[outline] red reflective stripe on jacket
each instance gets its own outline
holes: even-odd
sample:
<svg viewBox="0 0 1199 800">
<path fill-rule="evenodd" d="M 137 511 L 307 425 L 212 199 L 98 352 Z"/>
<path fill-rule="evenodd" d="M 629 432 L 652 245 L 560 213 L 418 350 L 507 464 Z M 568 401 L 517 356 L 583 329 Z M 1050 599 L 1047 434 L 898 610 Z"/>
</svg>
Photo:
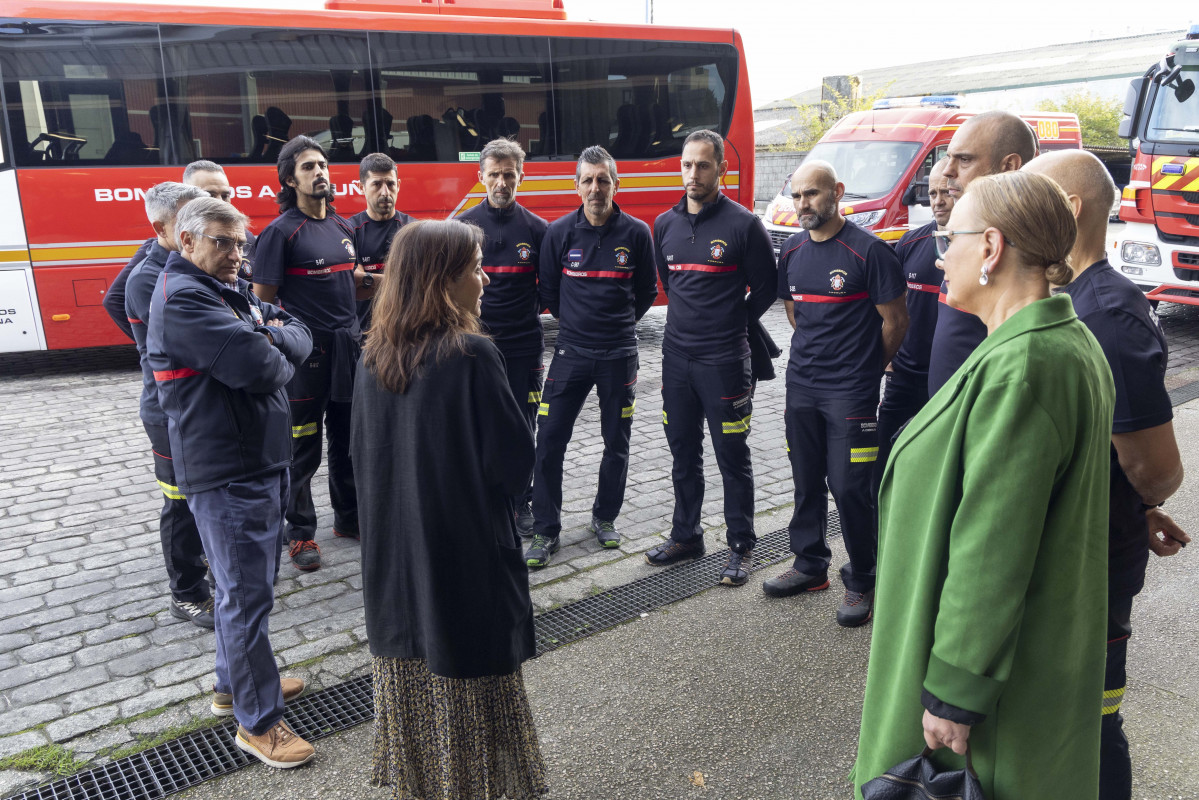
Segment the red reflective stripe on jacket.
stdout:
<svg viewBox="0 0 1199 800">
<path fill-rule="evenodd" d="M 524 266 L 483 266 L 484 272 L 489 274 L 498 273 L 530 273 L 534 271 L 534 265 L 528 265 Z"/>
<path fill-rule="evenodd" d="M 154 371 L 154 377 L 156 381 L 163 382 L 188 377 L 201 375 L 201 372 L 188 368 L 181 368 L 183 369 L 172 370 Z"/>
<path fill-rule="evenodd" d="M 718 265 L 696 264 L 670 264 L 667 268 L 671 271 L 691 271 L 715 273 L 722 273 L 735 272 L 739 267 L 739 265 Z"/>
<path fill-rule="evenodd" d="M 807 294 L 793 294 L 792 299 L 797 302 L 828 303 L 843 303 L 870 298 L 868 292 L 861 292 L 856 294 L 844 296 L 830 296 Z"/>
<path fill-rule="evenodd" d="M 623 271 L 612 271 L 598 270 L 584 271 L 564 269 L 563 274 L 570 277 L 587 278 L 608 278 L 629 279 L 633 277 L 633 271 L 621 272 Z"/>
<path fill-rule="evenodd" d="M 940 286 L 938 285 L 923 284 L 911 282 L 907 282 L 907 288 L 911 290 L 939 294 L 940 292 Z"/>
<path fill-rule="evenodd" d="M 354 269 L 354 264 L 350 262 L 317 269 L 295 268 L 290 268 L 286 269 L 285 274 L 289 275 L 316 276 L 330 274 Z"/>
</svg>

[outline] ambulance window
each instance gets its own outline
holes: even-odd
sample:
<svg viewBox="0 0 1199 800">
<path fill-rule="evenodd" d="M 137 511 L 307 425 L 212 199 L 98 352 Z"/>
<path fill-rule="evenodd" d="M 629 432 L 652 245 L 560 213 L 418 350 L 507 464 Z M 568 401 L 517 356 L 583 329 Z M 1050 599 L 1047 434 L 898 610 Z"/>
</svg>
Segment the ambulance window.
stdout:
<svg viewBox="0 0 1199 800">
<path fill-rule="evenodd" d="M 385 150 L 397 161 L 476 161 L 482 148 L 495 138 L 509 138 L 517 141 L 531 158 L 553 155 L 552 132 L 547 129 L 550 91 L 548 42 L 545 38 L 419 33 L 370 33 L 371 53 L 381 117 L 393 120 Z"/>
<path fill-rule="evenodd" d="M 330 162 L 355 162 L 370 151 L 365 125 L 372 105 L 365 33 L 312 30 L 301 31 L 209 26 L 162 26 L 163 52 L 175 115 L 175 125 L 180 163 L 200 158 L 212 159 L 224 164 L 242 162 L 275 163 L 282 145 L 302 133 L 315 139 L 326 149 Z"/>
<path fill-rule="evenodd" d="M 83 24 L 37 21 L 6 27 L 0 33 L 0 69 L 14 160 L 18 166 L 60 166 L 70 164 L 100 164 L 131 165 L 165 163 L 161 138 L 168 129 L 164 103 L 165 95 L 156 27 L 148 25 L 108 24 Z"/>
</svg>

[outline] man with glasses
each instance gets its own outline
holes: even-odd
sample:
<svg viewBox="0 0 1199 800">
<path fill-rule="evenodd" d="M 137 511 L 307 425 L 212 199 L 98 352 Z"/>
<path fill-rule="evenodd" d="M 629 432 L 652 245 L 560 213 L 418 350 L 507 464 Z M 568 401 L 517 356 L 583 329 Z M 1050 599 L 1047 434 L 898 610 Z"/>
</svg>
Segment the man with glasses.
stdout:
<svg viewBox="0 0 1199 800">
<path fill-rule="evenodd" d="M 895 247 L 907 288 L 906 301 L 909 325 L 900 348 L 892 359 L 885 375 L 884 393 L 878 409 L 879 455 L 874 469 L 875 496 L 896 434 L 928 401 L 928 364 L 938 312 L 940 286 L 943 278 L 942 271 L 937 267 L 934 231 L 944 229 L 954 205 L 944 174 L 949 159 L 943 158 L 933 166 L 929 176 L 929 196 L 933 222 L 906 232 Z"/>
<path fill-rule="evenodd" d="M 310 483 L 321 462 L 322 427 L 328 434 L 328 475 L 335 536 L 357 539 L 359 534 L 356 491 L 348 448 L 354 369 L 359 355 L 361 334 L 355 297 L 366 273 L 356 265 L 353 227 L 335 212 L 326 153 L 319 143 L 303 134 L 290 140 L 280 151 L 276 167 L 281 187 L 276 198 L 281 213 L 258 237 L 253 292 L 264 301 L 282 300 L 289 312 L 305 323 L 312 332 L 313 348 L 288 385 L 294 447 L 287 524 L 290 558 L 297 570 L 310 571 L 321 567 L 320 549 L 315 540 L 317 518 Z"/>
<path fill-rule="evenodd" d="M 943 172 L 950 196 L 956 201 L 967 189 L 971 181 L 982 176 L 1019 169 L 1036 155 L 1037 147 L 1036 135 L 1027 122 L 1011 112 L 997 110 L 984 112 L 968 119 L 955 133 L 948 148 L 948 160 Z M 929 360 L 928 389 L 930 397 L 942 387 L 986 337 L 986 327 L 976 316 L 954 308 L 943 302 L 948 283 L 942 281 L 940 292 L 941 296 Z"/>
<path fill-rule="evenodd" d="M 794 560 L 792 567 L 762 585 L 766 595 L 780 597 L 827 589 L 831 552 L 827 543 L 827 493 L 830 488 L 836 501 L 849 562 L 840 569 L 845 592 L 836 621 L 845 628 L 864 624 L 871 616 L 875 578 L 877 529 L 872 474 L 878 451 L 876 412 L 883 367 L 895 356 L 908 325 L 904 284 L 898 259 L 889 245 L 845 218 L 838 207 L 845 190 L 830 163 L 808 159 L 792 177 L 792 195 L 802 232 L 791 237 L 781 249 L 778 290 L 794 330 L 786 380 L 786 439 L 795 487 L 795 509 L 788 527 Z"/>
<path fill-rule="evenodd" d="M 216 715 L 237 717 L 237 747 L 278 769 L 298 766 L 313 759 L 314 749 L 283 722 L 284 703 L 304 690 L 303 680 L 280 678 L 268 632 L 288 482 L 291 447 L 288 402 L 283 389 L 312 346 L 306 326 L 278 308 L 236 289 L 242 249 L 246 246 L 245 217 L 229 204 L 206 196 L 189 202 L 177 216 L 176 237 L 179 251 L 171 253 L 151 296 L 146 348 L 161 407 L 166 410 L 171 450 L 180 490 L 185 494 L 216 578 L 216 679 L 212 709 Z"/>
</svg>

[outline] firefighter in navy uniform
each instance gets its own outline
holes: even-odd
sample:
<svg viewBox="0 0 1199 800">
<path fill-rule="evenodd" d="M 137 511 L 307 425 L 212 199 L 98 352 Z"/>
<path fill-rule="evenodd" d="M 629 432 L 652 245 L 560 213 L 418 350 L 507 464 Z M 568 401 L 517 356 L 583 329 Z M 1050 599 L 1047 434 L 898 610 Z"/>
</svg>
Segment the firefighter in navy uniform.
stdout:
<svg viewBox="0 0 1199 800">
<path fill-rule="evenodd" d="M 581 208 L 548 225 L 539 260 L 540 300 L 560 322 L 558 340 L 539 408 L 533 491 L 534 537 L 525 559 L 530 568 L 544 567 L 559 547 L 563 460 L 577 414 L 594 386 L 599 398 L 604 449 L 589 529 L 604 548 L 619 547 L 620 537 L 613 524 L 622 504 L 627 476 L 630 434 L 635 402 L 638 362 L 635 324 L 652 304 L 658 292 L 650 230 L 645 223 L 623 213 L 613 200 L 619 186 L 615 160 L 603 147 L 591 146 L 582 151 L 576 169 L 575 185 L 582 202 Z"/>
<path fill-rule="evenodd" d="M 935 220 L 903 234 L 896 247 L 907 289 L 906 302 L 909 319 L 907 332 L 885 375 L 884 393 L 878 409 L 879 454 L 874 468 L 875 496 L 896 434 L 928 401 L 928 367 L 933 335 L 936 326 L 943 273 L 936 263 L 937 258 L 932 231 L 944 229 L 954 204 L 943 174 L 948 159 L 943 158 L 934 165 L 929 176 L 930 208 Z"/>
<path fill-rule="evenodd" d="M 253 292 L 264 301 L 274 302 L 277 295 L 288 312 L 306 324 L 312 333 L 313 350 L 297 368 L 287 388 L 291 411 L 294 457 L 290 470 L 290 493 L 286 517 L 290 559 L 296 568 L 308 571 L 321 567 L 320 549 L 314 540 L 317 520 L 310 484 L 321 460 L 322 428 L 328 435 L 328 474 L 335 536 L 358 538 L 357 500 L 348 449 L 354 369 L 359 355 L 361 337 L 355 296 L 365 273 L 356 265 L 352 226 L 332 210 L 333 190 L 329 181 L 327 157 L 319 143 L 306 136 L 296 136 L 282 148 L 276 163 L 281 187 L 276 199 L 281 213 L 258 235 Z"/>
<path fill-rule="evenodd" d="M 876 412 L 883 369 L 897 351 L 908 325 L 904 284 L 898 261 L 890 245 L 842 217 L 838 204 L 845 192 L 830 163 L 806 160 L 792 177 L 792 195 L 803 231 L 786 241 L 779 259 L 779 292 L 794 328 L 786 381 L 786 439 L 795 487 L 795 507 L 789 527 L 794 566 L 762 585 L 766 595 L 785 596 L 828 588 L 827 490 L 831 490 L 838 508 L 842 533 L 850 561 L 840 569 L 846 595 L 836 614 L 838 623 L 847 627 L 865 624 L 872 610 L 875 570 L 877 530 L 872 474 L 878 451 Z"/>
<path fill-rule="evenodd" d="M 461 215 L 458 219 L 477 226 L 484 232 L 483 267 L 490 280 L 482 301 L 481 321 L 504 357 L 507 381 L 517 402 L 523 407 L 531 431 L 535 428 L 545 374 L 543 362 L 544 341 L 541 327 L 537 267 L 547 222 L 516 203 L 517 190 L 523 179 L 524 150 L 516 143 L 506 139 L 496 139 L 486 145 L 480 155 L 479 180 L 486 189 L 487 197 L 481 204 Z M 531 480 L 524 493 L 515 499 L 517 531 L 523 536 L 533 535 L 532 486 Z"/>
<path fill-rule="evenodd" d="M 393 238 L 404 225 L 414 219 L 395 208 L 400 186 L 394 161 L 387 154 L 371 153 L 360 162 L 360 181 L 367 204 L 367 209 L 350 217 L 349 222 L 354 231 L 353 242 L 358 264 L 362 267 L 364 274 L 361 280 L 363 290 L 358 291 L 357 310 L 361 330 L 366 333 L 369 327 L 373 293 L 377 288 Z M 372 296 L 361 297 L 369 292 Z"/>
<path fill-rule="evenodd" d="M 663 344 L 662 385 L 664 430 L 672 453 L 675 503 L 670 539 L 646 553 L 648 563 L 660 566 L 703 555 L 705 548 L 700 519 L 704 493 L 703 454 L 703 425 L 706 418 L 724 487 L 724 510 L 730 553 L 720 582 L 736 586 L 746 583 L 756 537 L 754 530 L 754 480 L 748 438 L 751 423 L 753 386 L 748 329 L 774 302 L 778 278 L 771 242 L 761 220 L 720 192 L 720 181 L 727 171 L 722 137 L 711 130 L 699 130 L 686 137 L 680 165 L 686 194 L 678 204 L 658 217 L 653 230 L 658 274 L 669 301 Z"/>
</svg>

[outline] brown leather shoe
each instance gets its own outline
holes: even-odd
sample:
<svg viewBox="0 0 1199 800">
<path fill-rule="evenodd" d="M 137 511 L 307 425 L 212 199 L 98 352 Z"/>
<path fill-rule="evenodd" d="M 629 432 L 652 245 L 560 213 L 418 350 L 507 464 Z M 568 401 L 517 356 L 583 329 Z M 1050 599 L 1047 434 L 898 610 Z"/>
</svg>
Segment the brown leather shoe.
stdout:
<svg viewBox="0 0 1199 800">
<path fill-rule="evenodd" d="M 307 763 L 315 757 L 315 750 L 311 745 L 292 731 L 285 721 L 281 720 L 263 735 L 253 736 L 239 725 L 236 737 L 236 744 L 240 749 L 270 766 L 282 769 L 297 767 Z"/>
<path fill-rule="evenodd" d="M 217 716 L 233 716 L 233 694 L 216 692 L 214 688 L 213 700 L 211 706 L 212 713 Z M 304 680 L 297 678 L 281 678 L 281 685 L 284 702 L 289 702 L 302 694 L 305 688 Z"/>
</svg>

